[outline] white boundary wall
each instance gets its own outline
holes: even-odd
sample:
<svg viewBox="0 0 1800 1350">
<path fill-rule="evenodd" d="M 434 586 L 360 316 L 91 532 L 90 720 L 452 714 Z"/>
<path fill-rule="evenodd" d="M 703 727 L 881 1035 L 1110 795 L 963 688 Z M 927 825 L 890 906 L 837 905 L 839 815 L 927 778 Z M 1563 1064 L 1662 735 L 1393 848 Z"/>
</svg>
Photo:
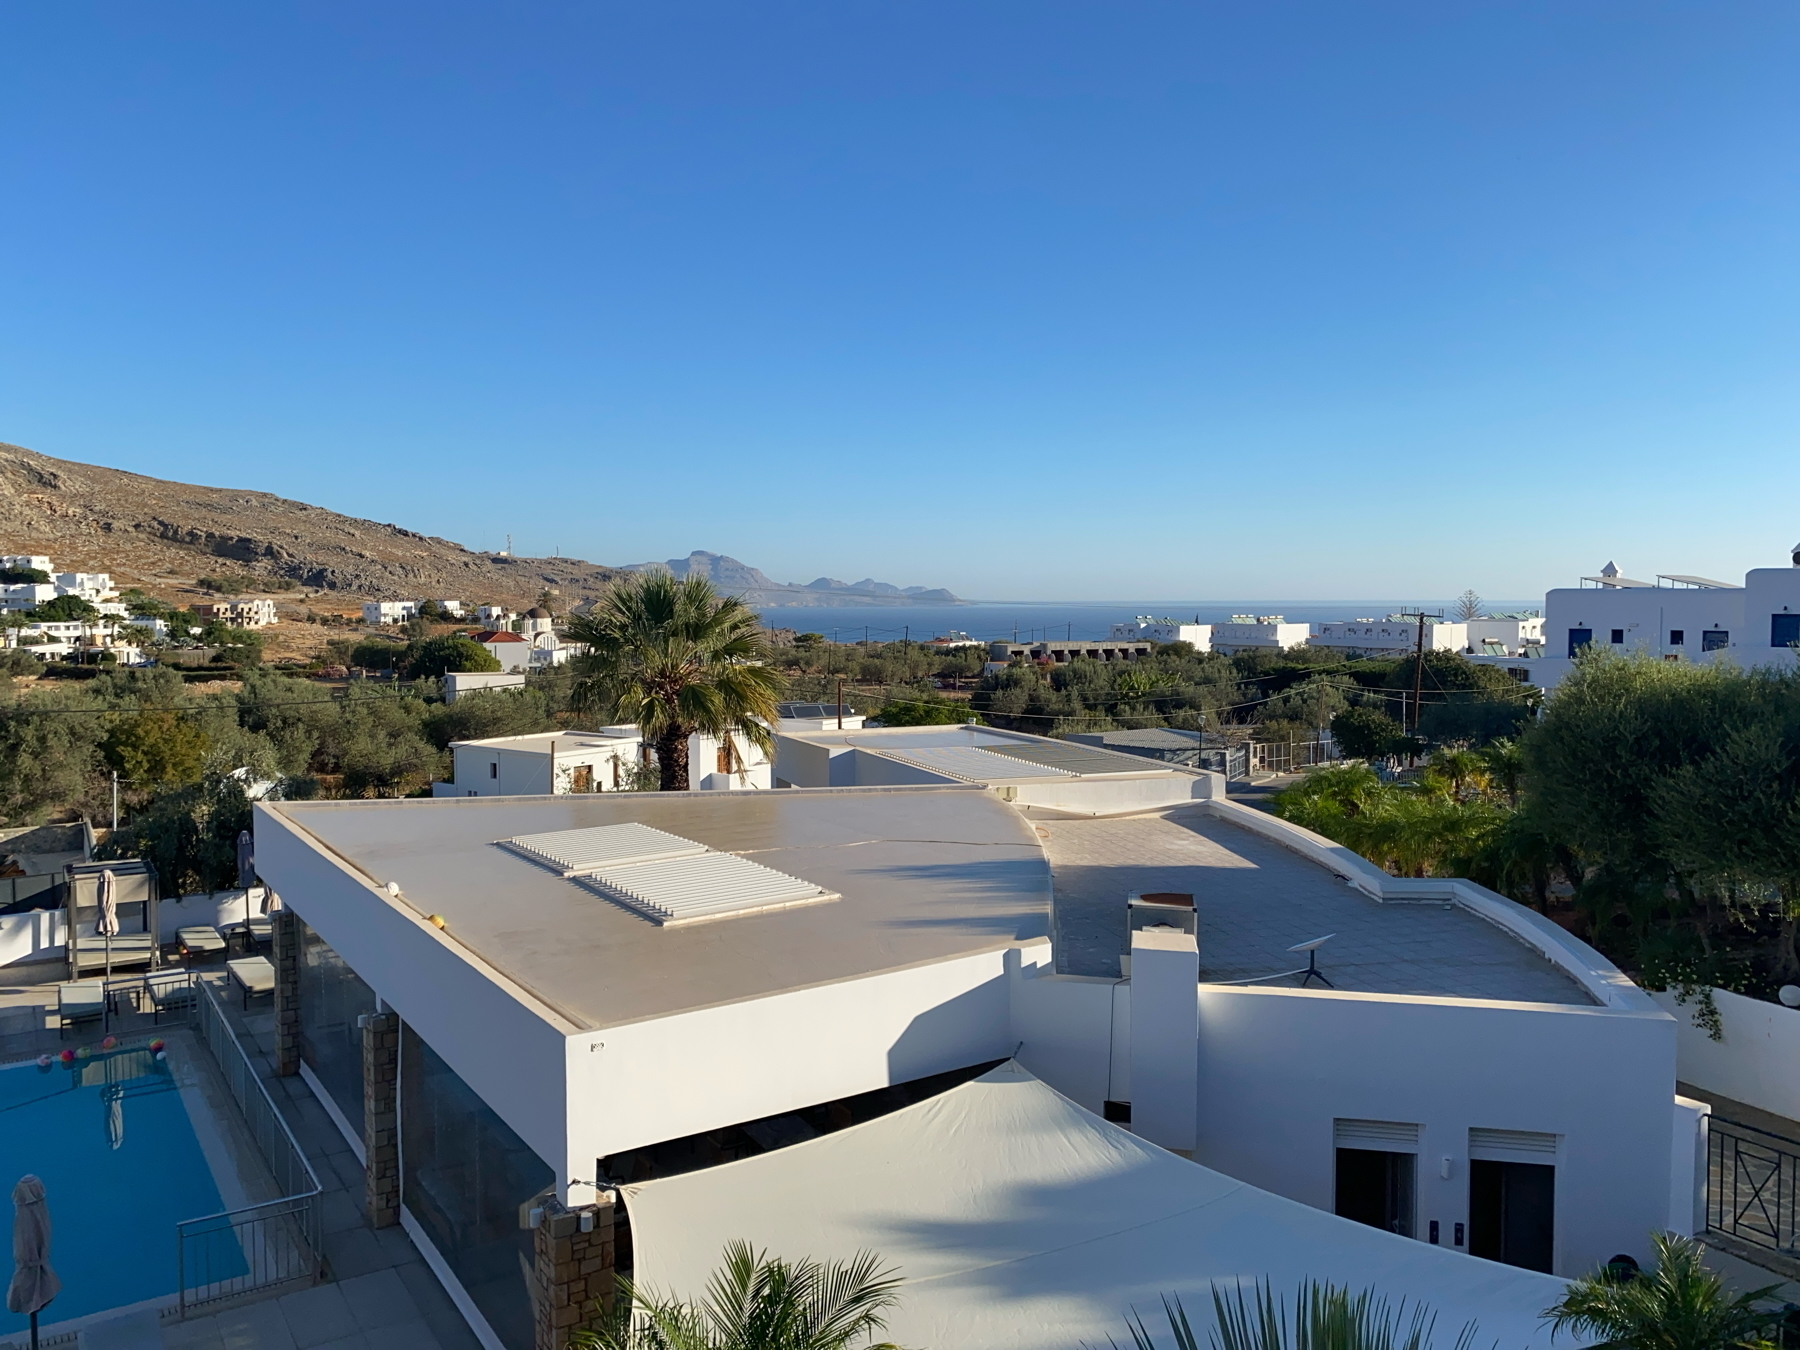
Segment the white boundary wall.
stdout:
<svg viewBox="0 0 1800 1350">
<path fill-rule="evenodd" d="M 1680 1081 L 1791 1120 L 1800 1121 L 1800 1011 L 1717 989 L 1712 994 L 1721 1018 L 1723 1037 L 1717 1042 L 1694 1023 L 1695 999 L 1681 1005 L 1673 993 L 1658 993 L 1650 996 L 1677 1020 L 1677 1070 Z"/>
</svg>

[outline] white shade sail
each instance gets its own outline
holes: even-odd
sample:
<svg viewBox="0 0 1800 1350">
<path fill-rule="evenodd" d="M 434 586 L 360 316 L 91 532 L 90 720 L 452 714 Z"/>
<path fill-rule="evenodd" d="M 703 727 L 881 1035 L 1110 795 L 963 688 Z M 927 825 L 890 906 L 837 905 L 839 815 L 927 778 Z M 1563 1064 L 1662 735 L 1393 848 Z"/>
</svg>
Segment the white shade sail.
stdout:
<svg viewBox="0 0 1800 1350">
<path fill-rule="evenodd" d="M 833 1260 L 871 1249 L 905 1278 L 887 1338 L 906 1346 L 1048 1350 L 1128 1340 L 1124 1318 L 1135 1307 L 1156 1329 L 1163 1294 L 1180 1294 L 1198 1331 L 1211 1323 L 1210 1284 L 1267 1278 L 1289 1298 L 1305 1277 L 1429 1303 L 1437 1314 L 1438 1344 L 1449 1347 L 1465 1321 L 1478 1322 L 1477 1345 L 1549 1346 L 1540 1313 L 1562 1294 L 1563 1281 L 1376 1230 L 1262 1191 L 1160 1149 L 1078 1107 L 1011 1062 L 965 1085 L 868 1123 L 735 1163 L 623 1188 L 632 1227 L 638 1283 L 659 1293 L 698 1298 L 728 1241 L 741 1238 L 780 1257 Z"/>
</svg>

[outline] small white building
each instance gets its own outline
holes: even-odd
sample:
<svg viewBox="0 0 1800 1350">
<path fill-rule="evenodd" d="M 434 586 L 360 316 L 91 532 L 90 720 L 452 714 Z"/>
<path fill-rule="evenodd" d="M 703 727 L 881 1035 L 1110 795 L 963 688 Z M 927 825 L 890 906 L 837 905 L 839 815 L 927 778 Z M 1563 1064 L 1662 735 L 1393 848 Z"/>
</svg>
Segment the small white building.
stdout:
<svg viewBox="0 0 1800 1350">
<path fill-rule="evenodd" d="M 437 599 L 436 603 L 440 613 L 454 617 L 464 617 L 464 602 L 459 599 Z"/>
<path fill-rule="evenodd" d="M 118 594 L 108 573 L 63 572 L 53 576 L 57 595 L 73 595 L 93 603 L 118 599 Z"/>
<path fill-rule="evenodd" d="M 433 796 L 488 796 L 614 792 L 627 784 L 632 764 L 654 762 L 655 753 L 634 725 L 622 724 L 591 731 L 562 731 L 452 743 L 453 781 L 433 784 Z M 735 737 L 717 738 L 697 732 L 689 738 L 689 776 L 692 791 L 767 790 L 773 785 L 770 762 L 757 748 Z"/>
<path fill-rule="evenodd" d="M 500 663 L 502 672 L 523 671 L 534 668 L 533 654 L 536 649 L 530 639 L 518 633 L 503 631 L 486 630 L 469 634 L 470 640 L 481 646 Z"/>
<path fill-rule="evenodd" d="M 476 612 L 477 619 L 488 628 L 496 630 L 507 630 L 518 617 L 517 613 L 503 606 L 483 605 Z"/>
<path fill-rule="evenodd" d="M 443 685 L 446 703 L 454 703 L 458 698 L 467 694 L 490 690 L 523 689 L 526 685 L 526 674 L 521 671 L 502 671 L 498 672 L 447 672 L 443 678 Z"/>
<path fill-rule="evenodd" d="M 1544 644 L 1544 619 L 1540 613 L 1528 612 L 1512 614 L 1490 614 L 1466 621 L 1463 625 L 1467 631 L 1467 643 L 1464 650 L 1470 655 L 1518 656 L 1533 648 L 1541 649 Z"/>
<path fill-rule="evenodd" d="M 0 612 L 27 612 L 55 598 L 58 593 L 55 584 L 25 583 L 0 585 Z"/>
<path fill-rule="evenodd" d="M 202 617 L 215 619 L 240 628 L 255 628 L 273 625 L 279 620 L 275 601 L 267 599 L 240 599 L 208 603 L 194 606 L 194 612 Z"/>
<path fill-rule="evenodd" d="M 454 742 L 451 746 L 453 768 L 452 781 L 433 783 L 433 796 L 478 797 L 588 793 L 622 790 L 628 783 L 632 767 L 642 759 L 642 740 L 635 726 L 615 726 L 596 731 L 565 731 Z"/>
<path fill-rule="evenodd" d="M 1309 639 L 1307 645 L 1339 651 L 1347 655 L 1403 655 L 1416 652 L 1419 640 L 1419 631 L 1416 620 L 1407 615 L 1391 614 L 1384 619 L 1365 618 L 1323 623 Z M 1425 623 L 1424 644 L 1425 651 L 1463 651 L 1470 642 L 1468 626 L 1460 622 L 1444 622 L 1428 618 Z"/>
<path fill-rule="evenodd" d="M 1200 652 L 1211 651 L 1213 625 L 1200 623 L 1197 619 L 1191 623 L 1184 623 L 1167 617 L 1158 619 L 1150 616 L 1139 616 L 1131 622 L 1111 625 L 1109 635 L 1113 640 L 1134 641 L 1150 641 L 1160 643 L 1187 642 Z"/>
<path fill-rule="evenodd" d="M 1228 622 L 1211 625 L 1211 650 L 1229 654 L 1253 650 L 1283 650 L 1306 645 L 1310 635 L 1309 625 L 1302 623 L 1289 623 L 1280 615 L 1234 615 Z"/>
<path fill-rule="evenodd" d="M 50 574 L 53 569 L 51 559 L 44 555 L 0 555 L 0 569 L 23 571 L 34 570 Z"/>
<path fill-rule="evenodd" d="M 376 601 L 366 602 L 361 606 L 364 623 L 372 625 L 394 625 L 406 623 L 417 617 L 419 602 L 412 600 L 396 601 Z"/>
<path fill-rule="evenodd" d="M 128 615 L 121 621 L 124 625 L 141 630 L 151 642 L 160 642 L 166 640 L 169 634 L 169 626 L 164 619 L 151 615 Z"/>
</svg>

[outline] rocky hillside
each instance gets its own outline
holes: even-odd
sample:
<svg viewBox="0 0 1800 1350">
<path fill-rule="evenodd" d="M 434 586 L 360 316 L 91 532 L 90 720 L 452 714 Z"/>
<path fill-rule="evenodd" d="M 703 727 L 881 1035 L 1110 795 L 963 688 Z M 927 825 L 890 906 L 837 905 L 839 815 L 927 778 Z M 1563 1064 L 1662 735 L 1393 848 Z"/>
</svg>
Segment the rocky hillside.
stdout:
<svg viewBox="0 0 1800 1350">
<path fill-rule="evenodd" d="M 600 594 L 620 570 L 569 559 L 510 558 L 472 552 L 453 542 L 263 493 L 189 485 L 47 457 L 19 446 L 0 443 L 0 553 L 48 554 L 59 569 L 111 572 L 117 583 L 161 594 L 193 584 L 198 576 L 226 574 L 283 579 L 320 592 L 328 603 L 366 598 L 456 598 L 472 602 L 527 606 L 547 587 L 557 588 L 568 605 Z"/>
</svg>

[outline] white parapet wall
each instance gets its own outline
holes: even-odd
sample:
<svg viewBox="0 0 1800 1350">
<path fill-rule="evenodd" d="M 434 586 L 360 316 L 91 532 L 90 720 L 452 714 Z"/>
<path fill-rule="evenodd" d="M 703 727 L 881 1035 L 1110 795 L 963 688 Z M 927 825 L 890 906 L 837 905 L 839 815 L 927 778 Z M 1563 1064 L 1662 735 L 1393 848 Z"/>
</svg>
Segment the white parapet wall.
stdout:
<svg viewBox="0 0 1800 1350">
<path fill-rule="evenodd" d="M 1714 988 L 1712 996 L 1719 1015 L 1720 1038 L 1716 1041 L 1694 1018 L 1700 1007 L 1698 994 L 1684 1002 L 1673 992 L 1656 993 L 1651 997 L 1677 1020 L 1677 1073 L 1682 1082 L 1790 1120 L 1800 1121 L 1800 1011 Z"/>
<path fill-rule="evenodd" d="M 63 910 L 59 908 L 0 916 L 0 966 L 62 959 L 66 953 L 66 926 Z"/>
</svg>

